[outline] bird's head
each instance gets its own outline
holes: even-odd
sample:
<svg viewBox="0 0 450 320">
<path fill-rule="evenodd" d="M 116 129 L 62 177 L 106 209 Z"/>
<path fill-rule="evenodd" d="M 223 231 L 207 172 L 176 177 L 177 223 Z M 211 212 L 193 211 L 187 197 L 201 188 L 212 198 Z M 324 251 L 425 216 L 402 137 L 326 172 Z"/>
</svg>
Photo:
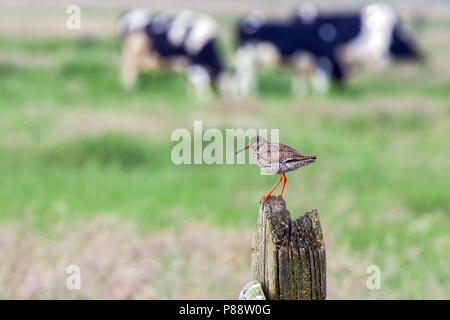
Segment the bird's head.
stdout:
<svg viewBox="0 0 450 320">
<path fill-rule="evenodd" d="M 248 145 L 241 149 L 234 153 L 236 154 L 249 148 L 256 149 L 260 146 L 267 142 L 265 138 L 260 136 L 252 136 L 254 137 L 250 138 L 249 145 Z"/>
</svg>

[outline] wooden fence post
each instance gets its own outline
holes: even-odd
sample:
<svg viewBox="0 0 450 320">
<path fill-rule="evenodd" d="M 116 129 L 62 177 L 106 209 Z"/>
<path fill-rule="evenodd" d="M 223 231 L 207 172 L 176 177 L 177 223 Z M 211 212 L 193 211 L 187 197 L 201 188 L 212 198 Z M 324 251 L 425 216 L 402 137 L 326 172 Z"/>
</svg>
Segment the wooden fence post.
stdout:
<svg viewBox="0 0 450 320">
<path fill-rule="evenodd" d="M 292 221 L 284 200 L 281 196 L 275 196 L 267 199 L 265 203 L 260 206 L 257 226 L 255 231 L 252 248 L 252 268 L 253 280 L 260 283 L 266 298 L 270 300 L 286 299 L 295 300 L 313 300 L 326 298 L 326 257 L 322 231 L 317 210 L 313 210 Z"/>
</svg>

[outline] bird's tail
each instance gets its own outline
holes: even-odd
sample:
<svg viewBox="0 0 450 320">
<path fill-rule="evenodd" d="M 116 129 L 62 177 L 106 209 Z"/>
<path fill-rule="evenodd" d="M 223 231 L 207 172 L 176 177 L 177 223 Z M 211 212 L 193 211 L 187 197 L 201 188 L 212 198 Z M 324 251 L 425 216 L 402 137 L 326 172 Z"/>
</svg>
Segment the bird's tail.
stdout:
<svg viewBox="0 0 450 320">
<path fill-rule="evenodd" d="M 315 156 L 305 156 L 301 159 L 305 161 L 316 162 L 314 161 L 318 158 Z"/>
<path fill-rule="evenodd" d="M 292 159 L 287 160 L 287 162 L 301 162 L 302 164 L 302 166 L 315 162 L 317 158 L 316 156 L 310 156 L 304 155 L 298 158 Z"/>
<path fill-rule="evenodd" d="M 316 161 L 317 157 L 315 156 L 305 156 L 303 160 L 302 159 L 303 165 L 307 165 L 312 163 Z"/>
</svg>

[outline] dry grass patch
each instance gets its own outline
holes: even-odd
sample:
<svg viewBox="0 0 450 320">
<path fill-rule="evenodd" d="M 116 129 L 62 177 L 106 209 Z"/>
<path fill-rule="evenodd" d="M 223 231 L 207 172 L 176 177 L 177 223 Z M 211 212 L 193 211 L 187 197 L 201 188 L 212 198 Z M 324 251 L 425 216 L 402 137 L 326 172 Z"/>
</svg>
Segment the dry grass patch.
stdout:
<svg viewBox="0 0 450 320">
<path fill-rule="evenodd" d="M 59 137 L 74 138 L 85 135 L 98 135 L 107 132 L 113 131 L 136 134 L 142 134 L 154 137 L 160 136 L 169 137 L 173 126 L 169 115 L 161 113 L 150 115 L 141 115 L 126 113 L 120 113 L 112 111 L 92 111 L 92 109 L 77 109 L 79 110 L 67 112 L 62 114 L 57 125 L 56 124 L 54 135 Z"/>
<path fill-rule="evenodd" d="M 50 236 L 28 231 L 26 226 L 11 225 L 2 227 L 0 234 L 0 276 L 1 282 L 0 297 L 9 299 L 66 298 L 110 299 L 236 299 L 241 288 L 251 277 L 250 262 L 252 230 L 238 230 L 211 227 L 197 224 L 189 224 L 181 230 L 166 230 L 143 236 L 135 222 L 107 216 L 99 216 L 88 223 L 79 223 L 58 226 Z M 331 244 L 327 246 L 328 264 L 328 298 L 332 299 L 368 297 L 368 291 L 365 287 L 366 276 L 365 271 L 370 264 L 367 258 L 356 258 L 349 255 L 349 248 L 338 248 Z M 81 269 L 81 290 L 69 290 L 66 286 L 66 270 L 69 265 L 78 265 Z"/>
</svg>

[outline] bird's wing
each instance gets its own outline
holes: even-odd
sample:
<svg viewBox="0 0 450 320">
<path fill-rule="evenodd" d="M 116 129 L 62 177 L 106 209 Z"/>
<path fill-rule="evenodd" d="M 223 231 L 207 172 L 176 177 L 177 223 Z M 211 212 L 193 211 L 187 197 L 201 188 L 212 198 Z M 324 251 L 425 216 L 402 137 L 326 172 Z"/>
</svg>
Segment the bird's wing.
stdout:
<svg viewBox="0 0 450 320">
<path fill-rule="evenodd" d="M 289 146 L 282 144 L 280 144 L 279 149 L 280 147 L 279 153 L 280 151 L 280 162 L 288 163 L 289 162 L 301 161 L 308 160 L 312 160 L 316 158 L 315 156 L 310 156 L 304 155 L 300 153 L 296 150 Z"/>
</svg>

